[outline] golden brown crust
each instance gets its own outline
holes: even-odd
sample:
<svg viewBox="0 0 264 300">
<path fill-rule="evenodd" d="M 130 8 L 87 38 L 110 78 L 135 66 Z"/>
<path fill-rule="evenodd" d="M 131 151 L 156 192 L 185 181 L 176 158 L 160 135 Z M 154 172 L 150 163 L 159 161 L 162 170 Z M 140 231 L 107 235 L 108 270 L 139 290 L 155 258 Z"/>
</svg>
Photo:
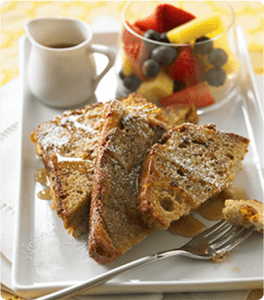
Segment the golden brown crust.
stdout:
<svg viewBox="0 0 264 300">
<path fill-rule="evenodd" d="M 112 101 L 106 108 L 104 124 L 100 138 L 97 159 L 94 171 L 94 175 L 90 216 L 89 251 L 90 256 L 101 264 L 108 263 L 127 251 L 134 245 L 138 243 L 152 232 L 145 225 L 137 209 L 137 194 L 138 196 L 137 184 L 142 164 L 150 147 L 161 139 L 166 127 L 164 123 L 129 113 L 119 101 Z"/>
<path fill-rule="evenodd" d="M 32 143 L 35 143 L 36 153 L 41 157 L 46 168 L 51 186 L 53 202 L 53 206 L 57 211 L 59 217 L 62 218 L 65 228 L 76 238 L 88 231 L 88 224 L 87 220 L 89 213 L 93 175 L 93 166 L 95 162 L 104 109 L 104 103 L 95 103 L 74 111 L 67 111 L 51 120 L 40 124 L 31 134 L 30 138 Z M 138 94 L 132 94 L 120 100 L 123 104 L 131 113 L 152 118 L 153 123 L 161 121 L 173 124 L 183 119 L 187 118 L 188 108 L 179 111 L 176 109 L 170 112 L 163 113 L 163 110 L 148 102 Z M 117 123 L 118 119 L 114 116 L 107 119 Z M 106 125 L 106 128 L 115 127 L 116 123 Z M 197 116 L 196 110 L 191 115 Z M 76 161 L 68 161 L 71 157 Z M 116 114 L 113 110 L 111 113 Z M 169 113 L 169 117 L 165 116 Z"/>
<path fill-rule="evenodd" d="M 139 188 L 138 208 L 150 228 L 159 229 L 167 229 L 172 221 L 179 219 L 183 215 L 188 214 L 191 210 L 196 208 L 208 199 L 218 194 L 230 184 L 239 170 L 243 159 L 246 153 L 249 140 L 234 134 L 226 133 L 216 130 L 215 125 L 211 124 L 203 126 L 199 126 L 191 124 L 185 124 L 176 127 L 165 134 L 162 141 L 162 145 L 154 145 L 145 160 L 141 177 Z"/>
<path fill-rule="evenodd" d="M 41 157 L 47 171 L 51 189 L 53 201 L 53 207 L 57 212 L 58 216 L 62 218 L 65 228 L 76 238 L 88 231 L 89 212 L 92 182 L 94 160 L 96 156 L 97 146 L 103 111 L 103 103 L 96 103 L 85 107 L 75 111 L 67 111 L 61 115 L 47 122 L 40 124 L 31 134 L 31 141 L 35 143 L 36 149 L 36 153 Z"/>
</svg>

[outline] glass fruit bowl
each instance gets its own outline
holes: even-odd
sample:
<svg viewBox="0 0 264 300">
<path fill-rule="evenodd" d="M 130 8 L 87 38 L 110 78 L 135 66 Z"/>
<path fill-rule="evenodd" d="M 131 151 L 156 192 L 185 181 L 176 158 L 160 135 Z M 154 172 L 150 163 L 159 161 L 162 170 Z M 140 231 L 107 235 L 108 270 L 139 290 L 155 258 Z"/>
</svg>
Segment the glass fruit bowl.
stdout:
<svg viewBox="0 0 264 300">
<path fill-rule="evenodd" d="M 122 13 L 123 28 L 120 37 L 120 50 L 117 57 L 116 66 L 116 72 L 118 80 L 117 97 L 124 97 L 133 92 L 138 92 L 149 101 L 159 106 L 168 106 L 176 104 L 183 105 L 194 105 L 198 108 L 198 112 L 202 113 L 218 108 L 231 99 L 237 91 L 237 80 L 239 72 L 239 59 L 235 33 L 234 12 L 228 3 L 220 1 L 207 2 L 185 1 L 133 1 L 127 3 Z"/>
</svg>

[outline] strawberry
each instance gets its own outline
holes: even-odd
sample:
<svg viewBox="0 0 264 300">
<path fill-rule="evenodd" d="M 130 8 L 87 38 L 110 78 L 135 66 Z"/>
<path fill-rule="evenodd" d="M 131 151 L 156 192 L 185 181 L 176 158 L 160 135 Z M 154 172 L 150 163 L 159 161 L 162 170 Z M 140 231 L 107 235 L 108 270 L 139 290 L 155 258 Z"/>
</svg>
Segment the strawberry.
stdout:
<svg viewBox="0 0 264 300">
<path fill-rule="evenodd" d="M 159 32 L 160 33 L 166 32 L 191 20 L 195 18 L 195 16 L 181 9 L 169 4 L 161 4 L 156 7 L 156 8 L 154 13 L 144 19 L 137 20 L 137 21 L 133 24 L 143 31 L 148 31 L 146 30 L 152 29 Z"/>
<path fill-rule="evenodd" d="M 141 30 L 145 32 L 146 31 L 150 29 L 154 30 L 160 33 L 164 32 L 163 31 L 163 27 L 162 23 L 159 23 L 157 19 L 156 12 L 156 10 L 154 13 L 144 19 L 137 20 L 134 24 L 136 26 Z"/>
<path fill-rule="evenodd" d="M 141 39 L 132 33 L 127 29 L 124 26 L 123 33 L 123 41 L 125 45 L 129 44 L 140 43 L 140 41 Z M 142 36 L 143 36 L 144 32 L 139 28 L 135 25 L 132 25 L 128 22 L 126 22 L 127 26 L 129 26 L 131 29 L 133 31 Z"/>
<path fill-rule="evenodd" d="M 204 70 L 202 64 L 198 58 L 192 51 L 190 47 L 186 46 L 184 46 L 183 48 L 182 46 L 178 56 L 174 62 L 174 63 L 165 68 L 165 72 L 172 78 L 177 81 L 184 83 L 187 87 L 198 84 L 198 83 L 203 81 L 204 74 Z"/>
<path fill-rule="evenodd" d="M 140 43 L 130 44 L 124 45 L 123 49 L 128 58 L 132 65 L 134 71 L 137 76 L 141 81 L 145 81 L 146 79 L 142 71 L 142 66 L 144 62 L 148 57 L 149 55 L 149 51 L 141 41 Z"/>
<path fill-rule="evenodd" d="M 174 28 L 184 24 L 195 18 L 195 16 L 181 9 L 169 4 L 161 4 L 157 6 L 156 11 L 157 21 L 163 24 L 162 28 L 163 32 L 166 32 Z"/>
<path fill-rule="evenodd" d="M 169 106 L 177 104 L 180 105 L 184 105 L 189 106 L 193 104 L 197 107 L 203 107 L 211 105 L 215 103 L 215 100 L 208 86 L 205 82 L 203 82 L 185 89 L 179 91 L 167 97 L 163 98 L 159 100 L 159 104 L 162 106 Z"/>
</svg>

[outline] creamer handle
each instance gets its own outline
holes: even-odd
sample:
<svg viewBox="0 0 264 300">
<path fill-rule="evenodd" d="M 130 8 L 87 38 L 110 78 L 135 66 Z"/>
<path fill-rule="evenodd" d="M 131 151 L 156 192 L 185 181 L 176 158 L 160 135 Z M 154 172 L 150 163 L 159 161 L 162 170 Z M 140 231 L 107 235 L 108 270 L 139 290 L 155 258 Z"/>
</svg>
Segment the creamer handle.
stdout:
<svg viewBox="0 0 264 300">
<path fill-rule="evenodd" d="M 110 69 L 114 64 L 116 55 L 116 51 L 113 49 L 107 46 L 95 44 L 92 44 L 89 49 L 89 52 L 94 53 L 98 53 L 103 54 L 108 57 L 108 63 L 103 71 L 94 79 L 93 86 L 94 91 L 95 91 L 100 81 L 104 76 Z"/>
</svg>

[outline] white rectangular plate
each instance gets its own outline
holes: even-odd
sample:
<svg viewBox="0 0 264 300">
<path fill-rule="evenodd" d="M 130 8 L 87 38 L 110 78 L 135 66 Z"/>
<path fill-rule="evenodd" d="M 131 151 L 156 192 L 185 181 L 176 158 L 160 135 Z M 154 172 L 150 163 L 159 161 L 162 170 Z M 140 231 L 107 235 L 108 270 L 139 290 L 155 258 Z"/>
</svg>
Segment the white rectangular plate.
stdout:
<svg viewBox="0 0 264 300">
<path fill-rule="evenodd" d="M 30 45 L 26 37 L 22 37 L 20 47 L 20 72 L 23 83 L 23 97 L 21 123 L 21 141 L 20 190 L 16 210 L 16 214 L 13 274 L 13 284 L 17 293 L 25 297 L 34 297 L 54 291 L 86 280 L 122 264 L 144 256 L 168 249 L 179 247 L 188 241 L 188 238 L 172 235 L 168 231 L 155 233 L 133 248 L 117 260 L 106 266 L 100 266 L 88 256 L 87 234 L 76 240 L 66 232 L 61 221 L 50 207 L 52 201 L 42 201 L 36 196 L 38 191 L 43 188 L 34 180 L 34 173 L 42 166 L 42 162 L 36 159 L 34 146 L 30 141 L 30 133 L 36 126 L 62 112 L 62 109 L 56 109 L 45 106 L 35 99 L 29 91 L 25 74 Z M 224 263 L 216 263 L 205 261 L 197 261 L 180 257 L 173 257 L 122 275 L 90 291 L 89 294 L 152 292 L 179 292 L 246 289 L 251 288 L 261 288 L 263 281 L 263 242 L 261 234 L 255 233 L 228 257 Z M 219 129 L 240 134 L 251 139 L 249 150 L 244 161 L 244 168 L 236 177 L 234 185 L 248 195 L 249 199 L 256 199 L 263 201 L 263 186 L 259 155 L 263 152 L 263 131 L 262 118 L 252 76 L 252 72 L 242 45 L 241 53 L 244 66 L 243 89 L 227 104 L 220 109 L 201 116 L 200 124 L 215 123 Z M 115 96 L 116 80 L 112 69 L 100 84 L 97 94 L 99 101 L 106 101 Z M 207 221 L 207 225 L 213 224 Z"/>
</svg>

